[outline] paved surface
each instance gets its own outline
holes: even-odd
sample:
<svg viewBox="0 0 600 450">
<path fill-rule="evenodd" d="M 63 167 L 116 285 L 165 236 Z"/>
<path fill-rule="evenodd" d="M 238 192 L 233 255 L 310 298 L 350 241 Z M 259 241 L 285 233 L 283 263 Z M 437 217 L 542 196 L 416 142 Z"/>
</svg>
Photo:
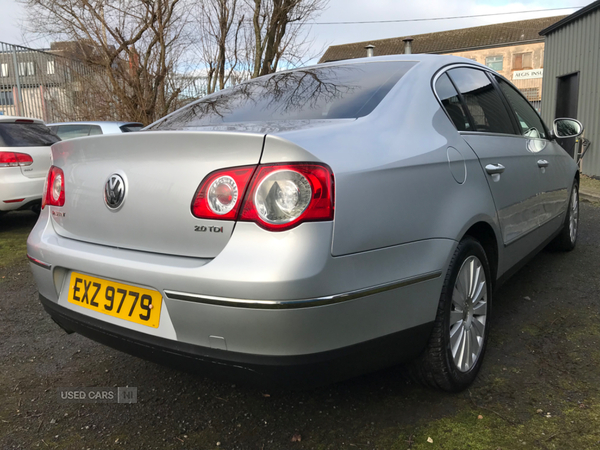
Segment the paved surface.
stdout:
<svg viewBox="0 0 600 450">
<path fill-rule="evenodd" d="M 179 449 L 305 449 L 536 448 L 596 448 L 600 442 L 599 420 L 600 416 L 600 317 L 599 313 L 600 209 L 584 202 L 579 243 L 572 253 L 542 252 L 496 294 L 491 341 L 481 375 L 469 391 L 453 395 L 435 392 L 407 382 L 397 368 L 311 391 L 296 392 L 254 389 L 176 371 L 110 349 L 75 334 L 66 335 L 47 316 L 38 301 L 36 289 L 23 255 L 22 241 L 36 219 L 31 213 L 9 214 L 0 221 L 0 449 L 25 448 L 96 449 L 174 448 Z M 57 388 L 66 387 L 137 387 L 137 404 L 88 404 L 60 402 Z"/>
</svg>

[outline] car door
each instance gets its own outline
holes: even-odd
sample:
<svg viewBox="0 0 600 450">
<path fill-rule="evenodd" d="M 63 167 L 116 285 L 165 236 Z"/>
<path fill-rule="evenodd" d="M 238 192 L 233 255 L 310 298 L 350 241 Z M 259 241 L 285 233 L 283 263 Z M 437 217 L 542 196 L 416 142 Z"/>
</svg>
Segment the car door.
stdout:
<svg viewBox="0 0 600 450">
<path fill-rule="evenodd" d="M 539 231 L 538 215 L 543 211 L 543 205 L 539 196 L 542 191 L 540 172 L 535 154 L 528 149 L 528 140 L 518 133 L 516 123 L 501 94 L 485 70 L 468 67 L 458 67 L 446 71 L 459 93 L 470 123 L 467 130 L 459 132 L 478 157 L 483 170 L 487 176 L 488 184 L 494 200 L 502 233 L 503 246 L 508 246 L 525 237 L 514 254 L 514 259 L 519 259 L 535 249 L 545 238 Z"/>
<path fill-rule="evenodd" d="M 541 183 L 540 201 L 543 206 L 543 211 L 537 216 L 539 227 L 563 213 L 568 203 L 568 193 L 572 183 L 569 177 L 571 171 L 569 163 L 570 156 L 566 152 L 556 141 L 551 139 L 547 128 L 535 110 L 516 88 L 501 78 L 494 76 L 517 120 L 518 128 L 529 150 L 535 157 L 539 172 Z"/>
</svg>

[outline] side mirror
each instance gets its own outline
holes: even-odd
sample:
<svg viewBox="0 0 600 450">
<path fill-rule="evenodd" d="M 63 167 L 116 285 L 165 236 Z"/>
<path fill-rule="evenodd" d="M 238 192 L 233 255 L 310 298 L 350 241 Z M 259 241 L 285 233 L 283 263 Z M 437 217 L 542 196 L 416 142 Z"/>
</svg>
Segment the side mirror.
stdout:
<svg viewBox="0 0 600 450">
<path fill-rule="evenodd" d="M 583 133 L 584 129 L 583 125 L 578 121 L 574 119 L 566 118 L 558 118 L 554 120 L 553 126 L 553 130 L 554 134 L 557 138 L 570 138 L 577 137 Z"/>
</svg>

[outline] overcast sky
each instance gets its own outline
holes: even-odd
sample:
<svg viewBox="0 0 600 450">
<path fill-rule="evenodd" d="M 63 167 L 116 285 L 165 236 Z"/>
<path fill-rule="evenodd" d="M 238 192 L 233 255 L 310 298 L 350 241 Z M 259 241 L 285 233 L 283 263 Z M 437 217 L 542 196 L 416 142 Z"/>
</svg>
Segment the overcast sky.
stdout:
<svg viewBox="0 0 600 450">
<path fill-rule="evenodd" d="M 498 15 L 467 19 L 457 19 L 394 23 L 338 25 L 316 24 L 312 26 L 311 35 L 314 40 L 315 52 L 328 45 L 332 45 L 410 35 L 527 19 L 539 17 L 569 14 L 590 3 L 590 0 L 525 0 L 518 2 L 502 0 L 330 0 L 329 6 L 317 20 L 319 22 L 403 20 L 410 19 L 438 18 L 471 15 L 494 14 L 567 7 L 572 9 L 504 15 Z M 48 47 L 48 42 L 34 41 L 23 35 L 20 26 L 23 20 L 23 6 L 15 0 L 0 0 L 0 42 L 25 45 L 35 48 Z"/>
</svg>

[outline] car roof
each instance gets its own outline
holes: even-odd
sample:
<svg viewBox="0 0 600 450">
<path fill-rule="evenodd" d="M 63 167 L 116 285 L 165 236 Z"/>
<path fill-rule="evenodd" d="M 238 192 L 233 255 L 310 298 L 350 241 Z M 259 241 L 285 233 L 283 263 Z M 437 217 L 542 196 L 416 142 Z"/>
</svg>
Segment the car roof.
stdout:
<svg viewBox="0 0 600 450">
<path fill-rule="evenodd" d="M 36 123 L 40 124 L 44 124 L 44 121 L 40 119 L 28 117 L 18 116 L 10 116 L 0 115 L 0 122 L 14 123 L 18 121 L 24 121 Z"/>
<path fill-rule="evenodd" d="M 304 67 L 300 67 L 278 72 L 276 73 L 289 72 L 314 68 L 338 66 L 353 64 L 360 64 L 376 62 L 396 61 L 419 62 L 427 63 L 431 67 L 436 66 L 440 68 L 452 64 L 470 64 L 484 68 L 487 67 L 473 60 L 467 58 L 451 55 L 423 54 L 399 54 L 395 55 L 391 55 L 368 57 L 355 58 L 322 63 L 316 65 Z"/>
</svg>

